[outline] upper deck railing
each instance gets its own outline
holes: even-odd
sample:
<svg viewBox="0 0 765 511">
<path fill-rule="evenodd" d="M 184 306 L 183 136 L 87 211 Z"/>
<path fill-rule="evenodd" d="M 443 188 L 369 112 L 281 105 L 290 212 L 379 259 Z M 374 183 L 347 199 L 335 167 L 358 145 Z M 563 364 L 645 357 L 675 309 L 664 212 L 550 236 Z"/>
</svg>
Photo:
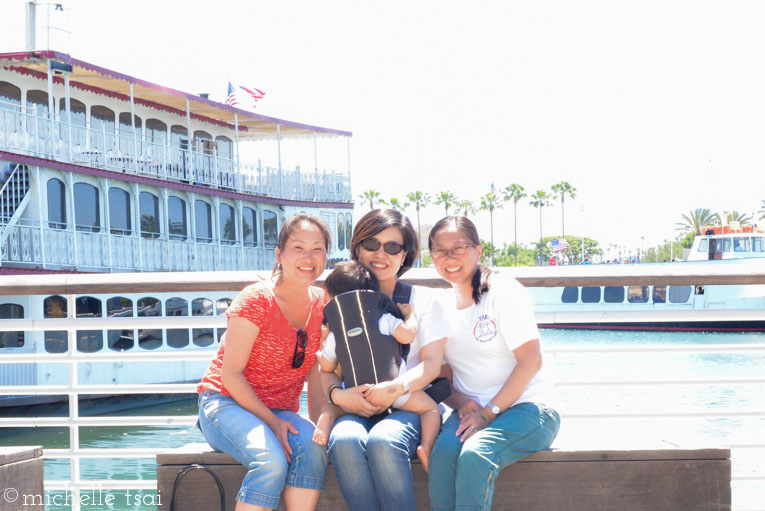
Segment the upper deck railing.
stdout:
<svg viewBox="0 0 765 511">
<path fill-rule="evenodd" d="M 128 134 L 115 133 L 115 125 L 108 128 L 103 123 L 97 130 L 62 118 L 50 119 L 46 110 L 38 106 L 27 107 L 0 101 L 0 150 L 59 161 L 164 180 L 256 195 L 263 197 L 320 202 L 352 202 L 350 179 L 347 173 L 302 170 L 298 167 L 288 170 L 262 164 L 260 160 L 256 162 L 245 162 L 235 158 L 231 144 L 221 153 L 214 141 L 195 139 L 190 145 L 188 136 L 173 144 L 168 133 L 160 140 L 145 140 L 139 129 Z"/>
<path fill-rule="evenodd" d="M 257 279 L 268 277 L 268 272 L 217 272 L 206 273 L 21 276 L 0 276 L 0 296 L 58 294 L 68 297 L 68 317 L 64 319 L 21 319 L 0 321 L 0 331 L 67 330 L 69 339 L 67 354 L 0 354 L 0 363 L 26 363 L 64 362 L 68 368 L 68 383 L 64 385 L 0 387 L 0 394 L 67 394 L 70 404 L 68 417 L 2 419 L 0 427 L 68 427 L 70 432 L 70 447 L 66 449 L 44 449 L 45 458 L 70 458 L 72 462 L 71 479 L 45 482 L 46 490 L 67 490 L 73 493 L 73 510 L 79 510 L 78 494 L 96 486 L 103 490 L 128 489 L 156 489 L 156 480 L 83 480 L 80 476 L 80 460 L 84 458 L 153 457 L 159 449 L 120 448 L 116 449 L 86 449 L 80 447 L 79 427 L 86 426 L 143 425 L 193 425 L 196 416 L 79 417 L 77 403 L 78 396 L 83 394 L 194 393 L 194 384 L 118 385 L 83 385 L 78 382 L 78 365 L 83 363 L 113 361 L 155 361 L 208 360 L 214 350 L 78 353 L 75 347 L 77 330 L 134 328 L 224 328 L 224 316 L 206 317 L 138 318 L 132 317 L 85 319 L 76 318 L 75 298 L 80 295 L 214 291 L 235 291 Z M 718 284 L 765 283 L 765 272 L 756 273 L 746 269 L 720 268 L 716 265 L 642 265 L 641 269 L 621 265 L 617 270 L 606 266 L 590 267 L 506 269 L 527 286 L 603 285 L 618 283 L 641 285 L 667 283 L 682 285 L 701 282 Z M 690 409 L 672 412 L 660 407 L 662 390 L 668 386 L 739 385 L 765 385 L 765 374 L 758 377 L 658 378 L 616 378 L 593 373 L 587 378 L 558 381 L 559 387 L 638 387 L 657 393 L 656 410 L 632 411 L 619 406 L 615 412 L 598 412 L 569 410 L 564 413 L 565 420 L 674 419 L 700 418 L 748 421 L 754 426 L 765 418 L 765 408 L 760 407 L 754 410 L 712 409 L 689 403 Z M 726 345 L 562 347 L 545 350 L 554 358 L 563 355 L 597 356 L 604 358 L 603 365 L 608 366 L 608 358 L 651 352 L 665 353 L 676 352 L 706 354 L 740 353 L 765 354 L 765 344 L 724 344 Z M 733 472 L 734 510 L 752 511 L 765 509 L 760 502 L 754 505 L 743 504 L 736 500 L 736 487 L 743 484 L 765 489 L 765 474 L 755 472 Z M 445 283 L 431 270 L 411 270 L 404 279 L 410 283 L 445 288 Z M 761 439 L 751 441 L 725 444 L 736 451 L 765 449 L 765 442 Z M 740 311 L 748 320 L 765 319 L 765 311 Z M 656 316 L 666 320 L 689 311 L 654 311 Z M 711 320 L 714 315 L 704 311 L 694 311 L 697 321 Z M 555 317 L 544 317 L 539 322 L 555 322 Z"/>
</svg>

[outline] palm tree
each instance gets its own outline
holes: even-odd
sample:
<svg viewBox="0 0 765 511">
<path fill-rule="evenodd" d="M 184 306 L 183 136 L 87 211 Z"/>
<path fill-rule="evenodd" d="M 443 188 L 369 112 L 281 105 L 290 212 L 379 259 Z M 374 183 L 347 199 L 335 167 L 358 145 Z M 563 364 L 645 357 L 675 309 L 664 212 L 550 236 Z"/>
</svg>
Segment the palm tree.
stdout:
<svg viewBox="0 0 765 511">
<path fill-rule="evenodd" d="M 530 204 L 534 207 L 539 209 L 540 237 L 539 250 L 539 254 L 538 258 L 541 262 L 542 246 L 542 242 L 543 238 L 542 233 L 542 208 L 551 205 L 551 201 L 552 197 L 549 193 L 543 190 L 538 190 L 530 196 Z"/>
<path fill-rule="evenodd" d="M 526 196 L 524 187 L 518 184 L 513 183 L 503 189 L 503 197 L 505 201 L 513 200 L 514 209 L 514 266 L 517 266 L 517 205 L 518 201 Z"/>
<path fill-rule="evenodd" d="M 471 200 L 464 199 L 466 200 L 460 200 L 455 203 L 455 205 L 458 211 L 462 211 L 462 214 L 465 216 L 476 213 L 476 210 Z"/>
<path fill-rule="evenodd" d="M 445 216 L 448 216 L 448 211 L 449 207 L 453 206 L 457 201 L 457 197 L 451 192 L 445 191 L 441 191 L 434 202 L 434 204 L 438 205 L 443 204 L 445 208 Z"/>
<path fill-rule="evenodd" d="M 373 189 L 363 191 L 363 193 L 358 197 L 364 201 L 369 201 L 370 209 L 374 209 L 374 201 L 380 197 L 380 193 Z"/>
<path fill-rule="evenodd" d="M 552 186 L 553 197 L 551 198 L 554 200 L 560 198 L 561 202 L 562 212 L 562 238 L 565 238 L 565 229 L 564 210 L 565 196 L 568 195 L 571 199 L 575 198 L 576 194 L 576 189 L 567 182 L 563 181 L 559 183 Z"/>
<path fill-rule="evenodd" d="M 495 192 L 490 192 L 482 196 L 480 210 L 488 210 L 490 214 L 490 226 L 492 251 L 491 252 L 491 266 L 495 266 L 494 253 L 493 223 L 493 211 L 496 209 L 501 209 L 502 205 L 498 196 Z"/>
<path fill-rule="evenodd" d="M 417 213 L 417 234 L 420 241 L 422 240 L 420 229 L 420 209 L 430 203 L 430 196 L 426 192 L 417 191 L 408 193 L 406 197 L 410 203 L 414 205 Z M 420 254 L 418 254 L 418 266 L 421 266 Z"/>
<path fill-rule="evenodd" d="M 690 211 L 688 214 L 682 214 L 682 222 L 676 222 L 676 230 L 686 233 L 692 232 L 699 235 L 703 234 L 702 230 L 705 225 L 720 225 L 720 218 L 719 214 L 713 214 L 709 208 L 701 208 Z"/>
<path fill-rule="evenodd" d="M 732 222 L 737 222 L 742 225 L 750 224 L 753 218 L 750 214 L 741 213 L 735 210 L 732 211 L 724 211 L 722 216 L 726 219 L 726 223 L 729 224 Z"/>
<path fill-rule="evenodd" d="M 394 197 L 389 199 L 386 203 L 383 199 L 378 202 L 388 205 L 391 208 L 403 212 L 409 205 L 409 203 Z"/>
</svg>

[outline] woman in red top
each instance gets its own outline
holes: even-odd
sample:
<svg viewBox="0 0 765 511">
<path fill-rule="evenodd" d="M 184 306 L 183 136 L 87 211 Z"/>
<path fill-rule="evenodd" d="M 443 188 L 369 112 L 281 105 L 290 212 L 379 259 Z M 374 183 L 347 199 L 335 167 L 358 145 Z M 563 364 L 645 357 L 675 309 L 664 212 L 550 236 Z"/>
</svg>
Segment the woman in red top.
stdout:
<svg viewBox="0 0 765 511">
<path fill-rule="evenodd" d="M 246 511 L 276 508 L 282 489 L 287 510 L 314 510 L 323 487 L 327 461 L 326 447 L 312 442 L 314 426 L 298 415 L 299 397 L 308 372 L 314 365 L 320 341 L 324 301 L 323 290 L 312 285 L 325 268 L 330 236 L 326 225 L 316 217 L 300 214 L 290 218 L 280 231 L 276 255 L 277 264 L 272 279 L 250 285 L 241 292 L 227 310 L 228 326 L 218 352 L 199 385 L 200 427 L 209 444 L 214 448 L 230 454 L 248 469 L 237 497 L 236 511 Z"/>
</svg>

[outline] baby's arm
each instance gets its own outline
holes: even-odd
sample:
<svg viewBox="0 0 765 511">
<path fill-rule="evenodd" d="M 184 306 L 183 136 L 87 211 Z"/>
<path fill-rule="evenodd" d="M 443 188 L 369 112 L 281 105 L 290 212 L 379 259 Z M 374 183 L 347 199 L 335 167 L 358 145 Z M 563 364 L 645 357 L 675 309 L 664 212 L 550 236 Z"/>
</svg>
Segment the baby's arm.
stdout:
<svg viewBox="0 0 765 511">
<path fill-rule="evenodd" d="M 418 329 L 417 328 L 417 319 L 412 304 L 396 304 L 404 316 L 404 321 L 397 326 L 393 333 L 394 338 L 401 344 L 410 344 L 416 337 Z"/>
<path fill-rule="evenodd" d="M 331 373 L 337 369 L 338 365 L 336 354 L 336 347 L 334 335 L 327 328 L 326 333 L 323 328 L 323 343 L 322 350 L 316 355 L 322 372 Z"/>
</svg>

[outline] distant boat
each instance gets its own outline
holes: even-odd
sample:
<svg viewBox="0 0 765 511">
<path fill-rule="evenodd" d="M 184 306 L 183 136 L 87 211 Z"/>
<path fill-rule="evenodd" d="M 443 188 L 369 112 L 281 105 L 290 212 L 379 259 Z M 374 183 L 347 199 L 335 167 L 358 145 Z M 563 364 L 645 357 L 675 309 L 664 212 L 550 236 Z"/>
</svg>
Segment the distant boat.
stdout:
<svg viewBox="0 0 765 511">
<path fill-rule="evenodd" d="M 602 312 L 625 313 L 624 319 L 615 322 L 559 323 L 543 323 L 538 326 L 545 328 L 627 330 L 668 330 L 724 332 L 765 332 L 765 321 L 722 320 L 718 321 L 658 321 L 644 318 L 629 320 L 629 313 L 651 311 L 724 310 L 765 310 L 765 285 L 708 285 L 701 282 L 695 285 L 648 285 L 555 287 L 549 288 L 529 287 L 537 312 Z M 704 229 L 704 234 L 695 237 L 686 262 L 671 263 L 686 265 L 702 261 L 716 261 L 720 264 L 757 264 L 762 261 L 765 273 L 765 231 L 755 226 L 742 226 L 736 223 L 724 226 L 712 226 Z"/>
</svg>

